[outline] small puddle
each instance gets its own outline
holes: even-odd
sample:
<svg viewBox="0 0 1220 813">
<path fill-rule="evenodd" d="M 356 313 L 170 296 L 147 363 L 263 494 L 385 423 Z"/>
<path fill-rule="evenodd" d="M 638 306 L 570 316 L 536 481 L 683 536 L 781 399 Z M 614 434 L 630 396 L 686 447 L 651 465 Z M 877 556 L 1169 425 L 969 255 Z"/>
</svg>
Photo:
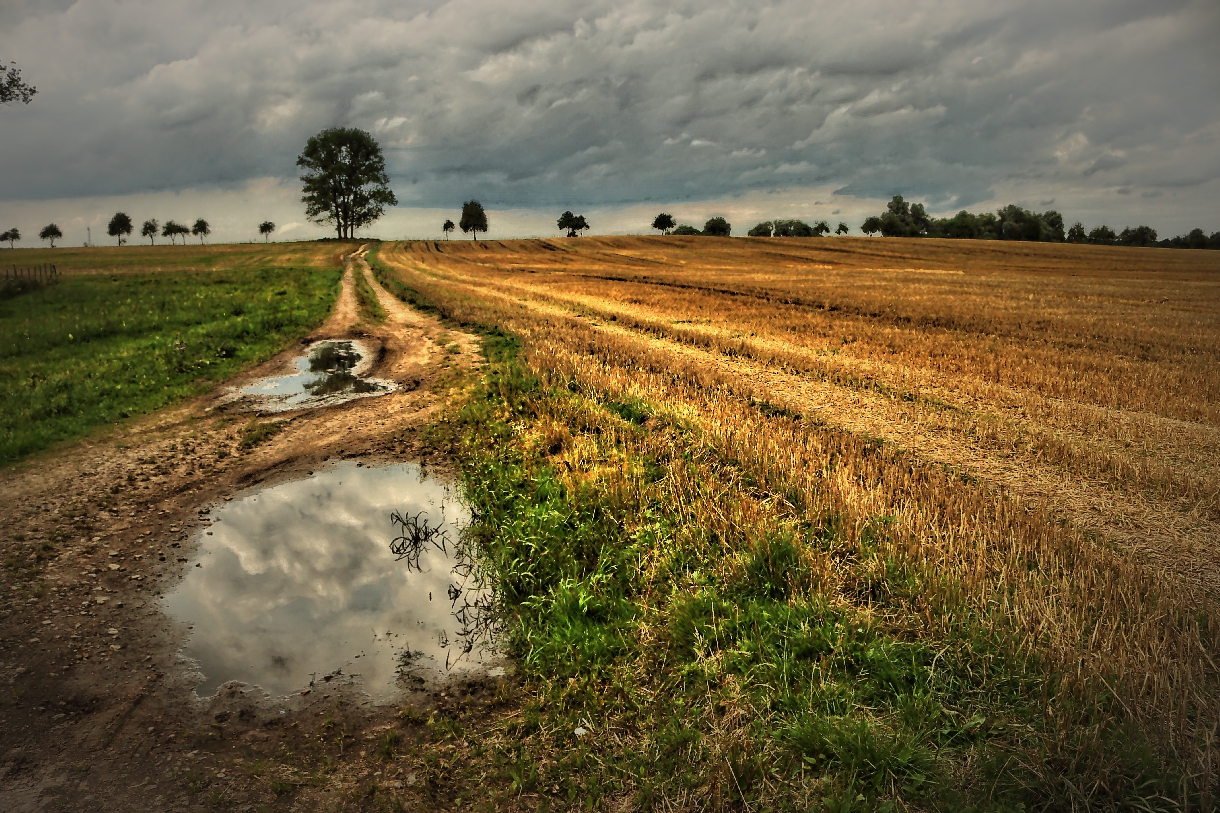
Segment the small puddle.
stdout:
<svg viewBox="0 0 1220 813">
<path fill-rule="evenodd" d="M 460 552 L 459 533 L 470 517 L 454 491 L 413 464 L 366 467 L 346 462 L 301 480 L 280 484 L 215 508 L 197 556 L 188 564 L 185 578 L 163 601 L 168 614 L 194 627 L 182 654 L 196 661 L 204 680 L 197 690 L 200 696 L 212 695 L 222 683 L 234 680 L 257 685 L 274 696 L 294 692 L 330 674 L 358 675 L 366 692 L 375 699 L 387 699 L 404 686 L 403 680 L 426 669 L 437 675 L 486 670 L 497 656 L 490 644 L 490 599 L 470 562 Z"/>
<path fill-rule="evenodd" d="M 395 383 L 366 377 L 373 364 L 368 348 L 356 340 L 322 340 L 311 345 L 308 352 L 292 361 L 298 372 L 261 379 L 232 393 L 226 401 L 240 401 L 261 412 L 278 412 L 311 407 L 330 406 L 357 398 L 386 394 L 396 389 Z"/>
</svg>

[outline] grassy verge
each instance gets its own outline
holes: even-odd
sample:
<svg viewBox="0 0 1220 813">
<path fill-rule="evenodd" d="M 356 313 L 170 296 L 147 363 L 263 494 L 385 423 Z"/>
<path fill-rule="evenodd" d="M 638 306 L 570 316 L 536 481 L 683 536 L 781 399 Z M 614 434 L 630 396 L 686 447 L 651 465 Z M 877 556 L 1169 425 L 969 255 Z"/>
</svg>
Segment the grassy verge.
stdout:
<svg viewBox="0 0 1220 813">
<path fill-rule="evenodd" d="M 386 315 L 375 292 L 369 284 L 360 265 L 353 265 L 353 271 L 357 300 L 357 308 L 361 320 L 372 325 L 378 324 L 384 321 Z M 373 255 L 377 252 L 378 246 L 374 245 L 368 254 Z"/>
<path fill-rule="evenodd" d="M 333 304 L 340 272 L 330 258 L 301 253 L 299 248 L 236 255 L 227 248 L 209 258 L 204 250 L 191 250 L 188 265 L 175 269 L 161 252 L 152 256 L 157 268 L 122 263 L 119 250 L 108 251 L 95 262 L 127 270 L 123 273 L 79 273 L 62 276 L 61 283 L 0 301 L 0 395 L 6 407 L 0 415 L 0 463 L 10 463 L 62 441 L 73 439 L 117 420 L 152 411 L 205 390 L 243 368 L 267 358 L 322 319 Z M 86 264 L 91 256 L 80 252 L 63 265 Z"/>
<path fill-rule="evenodd" d="M 864 534 L 846 534 L 847 518 L 829 514 L 811 522 L 753 472 L 706 441 L 698 427 L 648 401 L 617 401 L 572 379 L 539 380 L 522 359 L 515 339 L 493 331 L 486 344 L 491 366 L 455 418 L 434 428 L 430 442 L 458 459 L 475 518 L 471 537 L 485 553 L 506 617 L 508 647 L 525 674 L 526 698 L 522 714 L 507 723 L 494 760 L 500 781 L 541 810 L 553 805 L 608 809 L 629 802 L 636 809 L 880 810 L 1177 809 L 1182 802 L 1207 805 L 1208 786 L 1186 791 L 1178 762 L 1125 719 L 1116 699 L 1045 666 L 1038 650 L 1022 646 L 993 618 L 983 618 L 951 577 L 888 543 L 889 516 L 872 517 Z M 857 455 L 882 457 L 893 453 L 862 440 Z"/>
</svg>

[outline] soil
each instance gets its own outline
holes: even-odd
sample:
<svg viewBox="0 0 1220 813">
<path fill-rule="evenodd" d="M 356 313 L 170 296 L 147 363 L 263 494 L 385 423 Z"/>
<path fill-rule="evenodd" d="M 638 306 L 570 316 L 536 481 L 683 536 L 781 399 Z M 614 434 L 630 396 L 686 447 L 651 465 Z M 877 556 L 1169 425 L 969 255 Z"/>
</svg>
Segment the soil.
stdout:
<svg viewBox="0 0 1220 813">
<path fill-rule="evenodd" d="M 460 795 L 464 746 L 511 703 L 513 677 L 481 677 L 404 692 L 393 704 L 375 705 L 343 674 L 319 677 L 312 688 L 288 698 L 271 698 L 255 687 L 230 682 L 210 699 L 196 696 L 197 672 L 178 654 L 189 630 L 162 613 L 158 598 L 182 577 L 213 505 L 249 489 L 306 474 L 330 460 L 356 458 L 371 462 L 420 458 L 416 432 L 432 419 L 457 371 L 479 366 L 478 339 L 416 312 L 389 295 L 371 276 L 362 249 L 348 258 L 341 294 L 329 319 L 305 340 L 360 337 L 379 356 L 371 375 L 400 384 L 392 394 L 254 420 L 279 422 L 278 430 L 246 449 L 241 443 L 253 416 L 224 408 L 226 388 L 0 472 L 0 525 L 13 551 L 0 590 L 0 811 L 39 810 L 358 809 L 387 803 L 446 808 Z M 363 273 L 387 315 L 379 325 L 360 322 L 353 275 Z M 235 386 L 288 369 L 301 348 L 295 346 L 232 382 Z M 440 729 L 450 732 L 450 744 L 437 744 Z"/>
</svg>

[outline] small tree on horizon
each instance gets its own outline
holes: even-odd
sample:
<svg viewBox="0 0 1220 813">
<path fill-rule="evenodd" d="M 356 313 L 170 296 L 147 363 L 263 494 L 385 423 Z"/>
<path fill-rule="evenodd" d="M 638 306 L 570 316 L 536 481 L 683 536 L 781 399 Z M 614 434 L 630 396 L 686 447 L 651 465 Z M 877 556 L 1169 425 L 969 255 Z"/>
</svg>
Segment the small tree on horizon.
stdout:
<svg viewBox="0 0 1220 813">
<path fill-rule="evenodd" d="M 389 181 L 381 148 L 369 133 L 355 128 L 329 128 L 308 139 L 305 149 L 297 159 L 297 165 L 308 171 L 299 178 L 303 184 L 302 202 L 306 203 L 306 215 L 316 223 L 332 222 L 340 239 L 351 238 L 356 230 L 372 223 L 382 215 L 386 206 L 395 206 L 398 200 L 388 186 Z"/>
<path fill-rule="evenodd" d="M 470 200 L 463 204 L 459 225 L 463 233 L 471 233 L 473 240 L 477 240 L 478 232 L 488 232 L 488 220 L 485 210 L 477 200 Z"/>
<path fill-rule="evenodd" d="M 202 245 L 206 236 L 210 235 L 210 225 L 204 218 L 198 218 L 195 222 L 191 230 L 192 234 L 199 237 Z"/>
<path fill-rule="evenodd" d="M 117 212 L 110 220 L 108 226 L 108 232 L 109 236 L 116 237 L 119 246 L 123 245 L 126 236 L 131 234 L 133 230 L 133 224 L 131 219 L 125 212 Z"/>
<path fill-rule="evenodd" d="M 727 237 L 731 236 L 731 226 L 725 218 L 717 216 L 709 219 L 705 223 L 703 234 L 707 236 Z"/>
<path fill-rule="evenodd" d="M 150 245 L 155 245 L 155 237 L 157 236 L 160 223 L 155 219 L 149 219 L 142 224 L 141 235 L 146 238 L 150 239 Z"/>
<path fill-rule="evenodd" d="M 39 234 L 39 238 L 43 240 L 49 240 L 51 249 L 55 247 L 55 240 L 63 237 L 62 232 L 55 222 L 43 227 Z"/>
<path fill-rule="evenodd" d="M 268 220 L 261 223 L 258 228 L 259 233 L 265 237 L 265 242 L 268 242 L 270 234 L 273 233 L 276 227 L 274 222 Z"/>
<path fill-rule="evenodd" d="M 1088 236 L 1081 222 L 1077 222 L 1069 228 L 1066 234 L 1066 242 L 1070 243 L 1079 244 L 1088 242 Z"/>
<path fill-rule="evenodd" d="M 663 236 L 668 234 L 670 230 L 674 229 L 677 224 L 673 217 L 667 213 L 659 213 L 652 223 L 652 228 L 661 231 Z"/>
<path fill-rule="evenodd" d="M 835 230 L 836 235 L 846 235 L 850 233 L 850 227 L 844 222 L 840 222 Z"/>
<path fill-rule="evenodd" d="M 22 239 L 19 229 L 15 228 L 12 228 L 0 235 L 0 241 L 5 242 L 9 242 L 11 249 L 15 247 L 15 242 Z"/>
<path fill-rule="evenodd" d="M 445 240 L 449 240 L 449 235 L 453 232 L 456 227 L 452 220 L 446 219 L 443 224 L 442 230 L 444 235 Z"/>
<path fill-rule="evenodd" d="M 557 221 L 557 226 L 561 231 L 566 229 L 568 237 L 576 237 L 579 233 L 589 229 L 589 224 L 583 215 L 578 216 L 569 211 L 565 211 Z"/>
<path fill-rule="evenodd" d="M 191 232 L 187 227 L 171 219 L 164 224 L 162 231 L 162 236 L 171 238 L 171 243 L 175 243 L 175 238 L 179 236 L 183 238 L 183 245 L 185 245 L 185 237 Z"/>
</svg>

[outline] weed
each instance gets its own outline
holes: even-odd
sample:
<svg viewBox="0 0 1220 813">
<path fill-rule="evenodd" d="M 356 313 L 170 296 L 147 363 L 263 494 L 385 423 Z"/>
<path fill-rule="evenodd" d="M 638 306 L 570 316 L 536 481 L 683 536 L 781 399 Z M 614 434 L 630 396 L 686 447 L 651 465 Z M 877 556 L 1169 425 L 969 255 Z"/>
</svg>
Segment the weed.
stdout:
<svg viewBox="0 0 1220 813">
<path fill-rule="evenodd" d="M 245 451 L 273 437 L 283 430 L 286 422 L 282 421 L 260 421 L 252 418 L 241 430 L 238 446 Z"/>
</svg>

